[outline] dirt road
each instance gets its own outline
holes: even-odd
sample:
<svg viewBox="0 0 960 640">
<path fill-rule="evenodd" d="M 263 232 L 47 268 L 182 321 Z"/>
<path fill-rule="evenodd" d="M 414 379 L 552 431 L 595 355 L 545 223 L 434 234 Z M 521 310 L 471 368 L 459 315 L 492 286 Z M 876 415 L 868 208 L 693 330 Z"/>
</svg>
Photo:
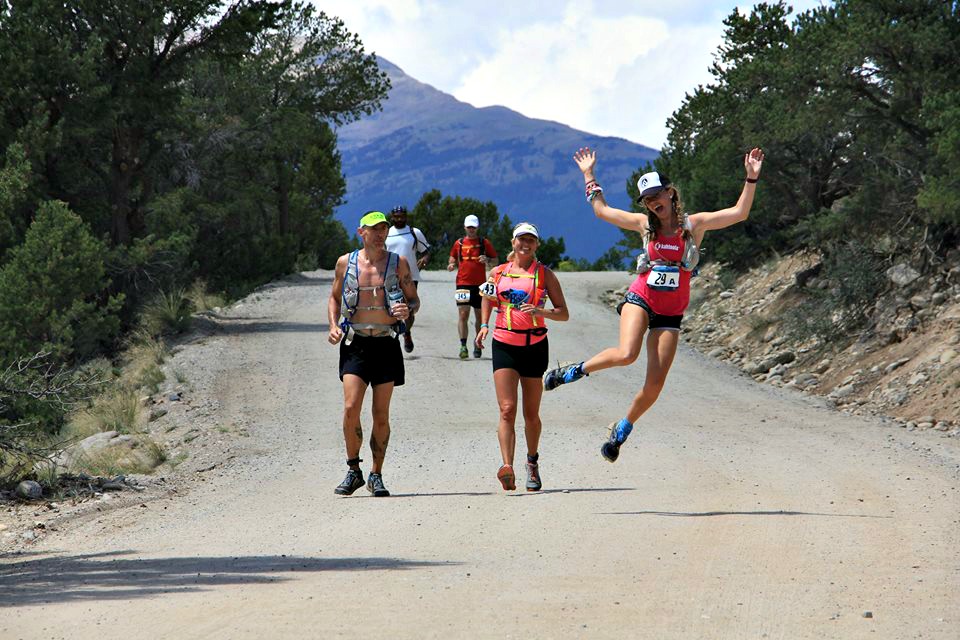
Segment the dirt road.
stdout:
<svg viewBox="0 0 960 640">
<path fill-rule="evenodd" d="M 336 348 L 326 343 L 326 304 L 331 272 L 318 272 L 272 287 L 236 308 L 220 333 L 176 356 L 188 380 L 193 367 L 206 367 L 225 420 L 246 423 L 250 437 L 237 439 L 240 455 L 185 493 L 75 522 L 21 554 L 0 560 L 0 638 L 18 638 L 732 638 L 959 638 L 960 502 L 957 441 L 933 433 L 915 434 L 830 410 L 819 400 L 761 385 L 682 346 L 664 394 L 635 430 L 616 465 L 607 464 L 598 453 L 608 422 L 619 418 L 644 377 L 642 365 L 602 373 L 544 396 L 541 459 L 544 491 L 503 493 L 494 477 L 499 464 L 490 359 L 459 361 L 451 274 L 429 272 L 420 287 L 425 306 L 415 326 L 416 350 L 407 360 L 407 385 L 396 390 L 392 415 L 393 433 L 384 476 L 393 498 L 335 497 L 332 491 L 344 474 Z M 553 325 L 550 338 L 552 360 L 581 359 L 616 341 L 617 316 L 595 302 L 598 293 L 625 282 L 622 273 L 561 274 L 573 320 Z M 363 426 L 369 430 L 369 396 Z"/>
</svg>

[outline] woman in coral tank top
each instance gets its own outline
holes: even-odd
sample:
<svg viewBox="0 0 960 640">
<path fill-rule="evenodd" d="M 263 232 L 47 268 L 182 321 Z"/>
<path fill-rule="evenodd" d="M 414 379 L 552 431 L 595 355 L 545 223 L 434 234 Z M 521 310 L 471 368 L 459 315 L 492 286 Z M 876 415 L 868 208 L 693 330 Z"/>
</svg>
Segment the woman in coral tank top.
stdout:
<svg viewBox="0 0 960 640">
<path fill-rule="evenodd" d="M 486 283 L 481 286 L 482 304 L 480 330 L 476 338 L 476 346 L 481 349 L 490 330 L 488 324 L 493 309 L 497 310 L 492 351 L 494 383 L 500 411 L 498 435 L 503 463 L 496 475 L 504 490 L 516 489 L 513 466 L 516 440 L 515 426 L 519 385 L 523 395 L 523 412 L 527 452 L 527 491 L 539 491 L 542 485 L 539 469 L 539 441 L 542 428 L 539 411 L 543 389 L 541 377 L 548 367 L 548 346 L 546 320 L 566 321 L 569 315 L 558 279 L 555 274 L 536 259 L 536 250 L 539 245 L 539 232 L 533 224 L 523 222 L 513 229 L 512 249 L 513 259 L 492 269 Z M 545 308 L 548 299 L 552 308 Z"/>
<path fill-rule="evenodd" d="M 632 364 L 640 353 L 643 337 L 647 332 L 647 366 L 644 384 L 633 400 L 624 418 L 611 424 L 608 437 L 601 448 L 601 455 L 612 463 L 618 458 L 620 448 L 632 430 L 635 422 L 653 405 L 662 390 L 677 349 L 681 320 L 689 302 L 691 273 L 699 259 L 699 247 L 706 231 L 721 229 L 746 220 L 751 208 L 764 155 L 758 147 L 744 155 L 745 182 L 737 203 L 732 207 L 717 211 L 686 214 L 678 191 L 665 176 L 657 172 L 645 173 L 638 181 L 638 188 L 646 213 L 627 212 L 607 205 L 595 177 L 596 153 L 588 148 L 580 148 L 573 158 L 584 175 L 587 199 L 597 217 L 620 228 L 641 233 L 644 238 L 644 251 L 638 261 L 638 275 L 618 309 L 620 316 L 620 338 L 618 346 L 606 349 L 588 360 L 549 371 L 544 378 L 544 389 L 549 390 L 604 369 Z"/>
</svg>

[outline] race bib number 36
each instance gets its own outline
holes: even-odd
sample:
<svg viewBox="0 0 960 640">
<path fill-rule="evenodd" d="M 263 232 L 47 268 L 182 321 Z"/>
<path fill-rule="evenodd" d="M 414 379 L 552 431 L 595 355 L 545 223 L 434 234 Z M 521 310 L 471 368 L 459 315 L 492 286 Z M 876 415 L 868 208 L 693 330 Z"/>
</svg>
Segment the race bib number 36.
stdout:
<svg viewBox="0 0 960 640">
<path fill-rule="evenodd" d="M 680 272 L 679 267 L 673 266 L 654 266 L 648 274 L 647 279 L 647 284 L 651 289 L 665 291 L 671 291 L 675 290 L 679 287 L 680 277 Z"/>
<path fill-rule="evenodd" d="M 457 289 L 455 292 L 455 301 L 458 303 L 468 303 L 470 300 L 470 291 L 467 289 Z"/>
</svg>

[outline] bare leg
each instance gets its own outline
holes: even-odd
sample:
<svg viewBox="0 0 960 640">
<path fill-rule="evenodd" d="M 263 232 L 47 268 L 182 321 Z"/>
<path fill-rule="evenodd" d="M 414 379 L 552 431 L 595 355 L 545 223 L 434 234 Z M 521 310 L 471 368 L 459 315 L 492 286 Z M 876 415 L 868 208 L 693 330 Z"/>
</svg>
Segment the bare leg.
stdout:
<svg viewBox="0 0 960 640">
<path fill-rule="evenodd" d="M 457 307 L 458 311 L 458 328 L 459 336 L 462 341 L 467 339 L 468 322 L 470 307 L 469 305 L 460 305 Z"/>
<path fill-rule="evenodd" d="M 481 308 L 475 308 L 474 311 L 475 326 L 475 330 L 474 334 L 475 336 L 479 333 L 481 321 Z"/>
<path fill-rule="evenodd" d="M 619 346 L 606 349 L 588 360 L 584 363 L 583 370 L 588 374 L 608 368 L 630 365 L 636 360 L 641 350 L 643 336 L 649 324 L 649 317 L 646 311 L 642 307 L 632 304 L 625 304 L 622 309 L 620 320 Z"/>
<path fill-rule="evenodd" d="M 386 451 L 389 443 L 390 435 L 389 408 L 395 383 L 390 382 L 377 385 L 373 387 L 373 426 L 371 434 L 370 445 L 373 456 L 372 473 L 381 473 Z"/>
<path fill-rule="evenodd" d="M 655 402 L 663 388 L 668 373 L 672 365 L 679 341 L 679 331 L 663 329 L 655 329 L 650 332 L 647 342 L 647 369 L 644 384 L 640 392 L 635 396 L 626 416 L 631 423 L 635 423 Z"/>
<path fill-rule="evenodd" d="M 543 392 L 543 385 L 540 378 L 532 378 L 522 377 L 519 379 L 522 392 L 522 402 L 527 450 L 527 454 L 531 456 L 537 454 L 542 427 L 539 411 Z"/>
<path fill-rule="evenodd" d="M 345 440 L 346 450 L 348 460 L 359 458 L 363 440 L 362 430 L 360 418 L 363 400 L 367 385 L 360 377 L 352 374 L 346 374 L 343 378 L 344 404 L 343 419 L 343 432 Z M 359 468 L 358 464 L 353 468 Z"/>
<path fill-rule="evenodd" d="M 500 413 L 498 428 L 498 436 L 503 464 L 512 466 L 514 460 L 516 435 L 515 430 L 515 425 L 517 410 L 518 386 L 520 379 L 519 374 L 514 369 L 499 369 L 494 372 L 494 382 Z"/>
</svg>

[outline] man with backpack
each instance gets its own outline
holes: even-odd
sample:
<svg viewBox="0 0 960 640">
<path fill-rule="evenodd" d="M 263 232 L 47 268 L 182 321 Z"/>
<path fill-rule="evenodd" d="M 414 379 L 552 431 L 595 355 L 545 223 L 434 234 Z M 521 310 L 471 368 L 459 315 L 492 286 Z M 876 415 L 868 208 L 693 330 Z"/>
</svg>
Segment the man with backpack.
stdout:
<svg viewBox="0 0 960 640">
<path fill-rule="evenodd" d="M 469 309 L 473 307 L 475 319 L 475 334 L 480 331 L 481 299 L 479 288 L 486 280 L 487 268 L 497 263 L 497 254 L 489 240 L 480 236 L 478 232 L 479 220 L 476 215 L 467 215 L 464 221 L 465 237 L 458 239 L 451 249 L 447 271 L 457 270 L 455 298 L 458 309 L 458 325 L 460 344 L 459 358 L 468 359 L 467 334 Z M 483 352 L 475 345 L 473 352 L 474 358 L 480 358 Z"/>
<path fill-rule="evenodd" d="M 420 280 L 420 271 L 429 262 L 429 246 L 422 231 L 407 224 L 408 211 L 404 205 L 398 205 L 391 210 L 390 221 L 392 223 L 386 241 L 387 250 L 406 258 L 415 288 Z M 413 352 L 414 346 L 411 330 L 415 320 L 415 312 L 411 312 L 405 324 L 406 331 L 403 333 L 404 349 L 407 353 Z"/>
<path fill-rule="evenodd" d="M 344 480 L 334 491 L 338 495 L 351 495 L 364 484 L 360 454 L 363 443 L 361 411 L 367 387 L 372 387 L 372 425 L 370 431 L 370 445 L 373 461 L 366 487 L 374 497 L 385 497 L 390 495 L 383 482 L 382 469 L 391 433 L 389 413 L 393 390 L 405 382 L 404 361 L 397 338 L 403 332 L 403 324 L 419 306 L 419 299 L 410 274 L 410 268 L 405 258 L 387 250 L 385 245 L 389 224 L 383 212 L 369 211 L 361 217 L 357 233 L 362 241 L 362 248 L 341 256 L 336 263 L 334 280 L 328 302 L 329 342 L 340 347 L 339 376 L 343 384 L 344 406 L 342 424 L 347 458 L 348 472 Z"/>
</svg>

